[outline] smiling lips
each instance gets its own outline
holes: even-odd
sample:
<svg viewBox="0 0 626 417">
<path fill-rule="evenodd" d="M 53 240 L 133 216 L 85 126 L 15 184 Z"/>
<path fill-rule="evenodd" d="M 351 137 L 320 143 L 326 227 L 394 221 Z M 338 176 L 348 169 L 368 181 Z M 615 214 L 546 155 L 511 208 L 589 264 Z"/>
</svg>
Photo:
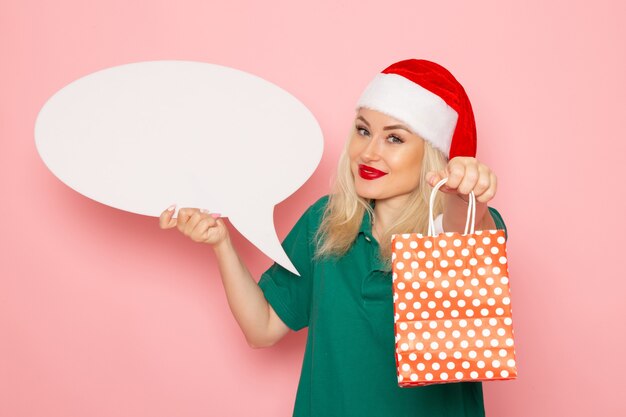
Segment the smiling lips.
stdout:
<svg viewBox="0 0 626 417">
<path fill-rule="evenodd" d="M 361 164 L 360 163 L 358 167 L 359 169 L 359 176 L 364 179 L 367 180 L 373 180 L 381 177 L 385 175 L 387 175 L 387 173 L 366 165 Z"/>
</svg>

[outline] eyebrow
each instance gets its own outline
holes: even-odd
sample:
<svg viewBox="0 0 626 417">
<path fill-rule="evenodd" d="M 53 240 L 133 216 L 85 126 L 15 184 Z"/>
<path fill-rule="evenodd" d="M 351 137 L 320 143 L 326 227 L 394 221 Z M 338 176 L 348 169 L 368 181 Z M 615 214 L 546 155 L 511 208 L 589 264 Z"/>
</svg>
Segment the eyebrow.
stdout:
<svg viewBox="0 0 626 417">
<path fill-rule="evenodd" d="M 401 129 L 407 131 L 407 132 L 412 133 L 406 126 L 402 125 L 391 125 L 383 128 L 383 130 L 388 130 Z M 358 116 L 357 119 L 362 121 L 369 127 L 371 127 L 369 123 L 364 117 L 360 116 Z"/>
<path fill-rule="evenodd" d="M 412 133 L 406 126 L 402 125 L 390 125 L 392 126 L 387 126 L 382 129 L 384 130 L 388 130 L 401 129 L 407 131 L 408 133 Z"/>
</svg>

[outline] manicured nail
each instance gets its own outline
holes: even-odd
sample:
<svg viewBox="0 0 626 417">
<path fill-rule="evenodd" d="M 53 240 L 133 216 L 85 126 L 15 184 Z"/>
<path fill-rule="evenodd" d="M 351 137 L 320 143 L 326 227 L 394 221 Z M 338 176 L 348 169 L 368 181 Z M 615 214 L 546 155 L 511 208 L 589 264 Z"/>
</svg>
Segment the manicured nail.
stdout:
<svg viewBox="0 0 626 417">
<path fill-rule="evenodd" d="M 176 204 L 174 204 L 170 206 L 167 209 L 167 211 L 172 211 L 176 208 Z"/>
<path fill-rule="evenodd" d="M 211 213 L 211 217 L 215 218 L 216 219 L 222 216 L 221 215 L 220 213 Z"/>
</svg>

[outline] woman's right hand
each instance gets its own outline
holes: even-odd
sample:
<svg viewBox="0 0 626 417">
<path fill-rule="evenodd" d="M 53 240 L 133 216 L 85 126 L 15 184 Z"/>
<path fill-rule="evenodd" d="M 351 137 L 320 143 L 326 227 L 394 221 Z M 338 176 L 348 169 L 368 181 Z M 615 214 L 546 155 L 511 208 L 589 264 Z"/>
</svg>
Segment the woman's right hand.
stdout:
<svg viewBox="0 0 626 417">
<path fill-rule="evenodd" d="M 172 218 L 175 211 L 174 204 L 160 214 L 159 224 L 162 229 L 169 229 L 175 227 L 182 233 L 196 242 L 206 243 L 215 246 L 227 240 L 229 236 L 228 230 L 219 214 L 211 213 L 205 210 L 201 210 L 196 208 L 180 208 L 177 218 Z"/>
</svg>

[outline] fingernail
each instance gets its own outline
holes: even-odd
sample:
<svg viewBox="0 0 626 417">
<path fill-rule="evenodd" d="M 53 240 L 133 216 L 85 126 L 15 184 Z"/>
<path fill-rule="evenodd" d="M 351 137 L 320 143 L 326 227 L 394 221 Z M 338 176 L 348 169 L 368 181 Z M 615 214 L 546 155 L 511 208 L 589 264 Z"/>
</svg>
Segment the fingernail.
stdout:
<svg viewBox="0 0 626 417">
<path fill-rule="evenodd" d="M 216 219 L 222 216 L 221 215 L 220 213 L 212 213 L 210 214 L 211 216 L 212 217 Z"/>
<path fill-rule="evenodd" d="M 173 211 L 176 207 L 176 204 L 174 204 L 170 206 L 166 209 L 169 211 Z"/>
</svg>

